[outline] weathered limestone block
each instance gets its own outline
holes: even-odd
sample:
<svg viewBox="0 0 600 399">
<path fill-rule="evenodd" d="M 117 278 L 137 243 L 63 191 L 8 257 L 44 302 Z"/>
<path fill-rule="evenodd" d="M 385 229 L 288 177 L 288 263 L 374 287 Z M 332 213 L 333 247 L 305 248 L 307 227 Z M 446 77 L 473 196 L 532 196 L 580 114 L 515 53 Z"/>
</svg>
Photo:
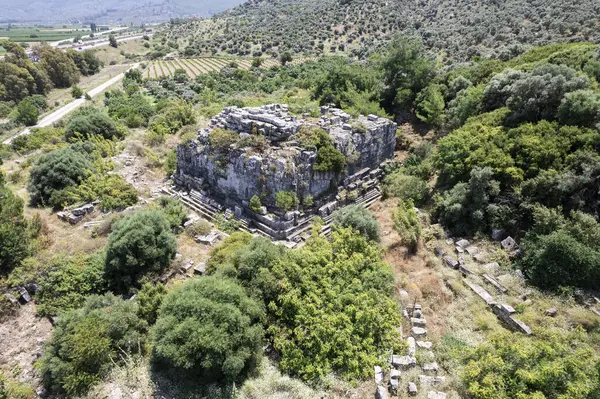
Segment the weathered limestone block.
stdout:
<svg viewBox="0 0 600 399">
<path fill-rule="evenodd" d="M 423 386 L 435 386 L 444 384 L 445 380 L 445 377 L 441 376 L 433 376 L 421 375 L 419 376 L 420 384 Z"/>
<path fill-rule="evenodd" d="M 378 386 L 376 389 L 375 398 L 378 399 L 388 399 L 389 397 L 387 390 L 383 387 L 382 386 Z"/>
<path fill-rule="evenodd" d="M 427 399 L 446 399 L 446 397 L 447 397 L 445 393 L 437 391 L 429 391 L 428 394 Z"/>
<path fill-rule="evenodd" d="M 446 266 L 456 269 L 459 267 L 459 262 L 454 258 L 448 255 L 443 257 L 443 261 Z"/>
<path fill-rule="evenodd" d="M 416 384 L 413 382 L 409 382 L 408 385 L 407 390 L 409 395 L 413 396 L 417 395 L 418 392 Z"/>
<path fill-rule="evenodd" d="M 374 375 L 375 383 L 378 385 L 383 383 L 384 377 L 383 369 L 379 366 L 374 366 Z"/>
<path fill-rule="evenodd" d="M 413 326 L 426 328 L 426 320 L 422 318 L 411 318 L 411 322 Z"/>
<path fill-rule="evenodd" d="M 456 244 L 457 246 L 462 248 L 464 249 L 470 245 L 469 241 L 465 239 L 462 239 L 456 242 Z"/>
<path fill-rule="evenodd" d="M 511 236 L 508 237 L 501 241 L 501 247 L 506 250 L 511 251 L 515 250 L 519 247 L 518 246 L 516 242 Z"/>
<path fill-rule="evenodd" d="M 414 356 L 414 355 L 416 351 L 416 342 L 414 338 L 412 337 L 408 337 L 407 340 L 408 348 L 408 352 L 409 356 Z"/>
<path fill-rule="evenodd" d="M 428 331 L 424 328 L 418 327 L 412 327 L 411 332 L 412 336 L 416 338 L 418 338 L 426 336 L 427 332 Z"/>
<path fill-rule="evenodd" d="M 403 370 L 407 370 L 412 368 L 416 366 L 416 358 L 415 358 L 411 356 L 404 356 L 392 355 L 392 357 L 391 362 L 393 367 L 399 369 Z"/>
<path fill-rule="evenodd" d="M 439 371 L 439 365 L 435 362 L 431 362 L 433 363 L 426 363 L 422 365 L 422 369 L 424 373 L 437 374 Z"/>
<path fill-rule="evenodd" d="M 426 349 L 431 349 L 432 347 L 432 342 L 426 341 L 417 341 L 416 343 L 419 348 Z"/>
</svg>

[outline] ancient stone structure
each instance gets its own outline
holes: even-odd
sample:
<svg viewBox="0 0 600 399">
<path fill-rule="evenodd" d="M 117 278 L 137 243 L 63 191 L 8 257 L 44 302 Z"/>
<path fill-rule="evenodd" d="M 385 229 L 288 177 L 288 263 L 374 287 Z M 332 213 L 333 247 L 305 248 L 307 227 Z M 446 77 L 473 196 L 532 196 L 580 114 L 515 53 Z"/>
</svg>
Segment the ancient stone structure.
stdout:
<svg viewBox="0 0 600 399">
<path fill-rule="evenodd" d="M 235 216 L 276 239 L 288 239 L 303 227 L 303 222 L 315 215 L 325 217 L 338 207 L 356 201 L 367 200 L 378 194 L 377 184 L 382 173 L 379 165 L 393 157 L 397 124 L 389 120 L 372 115 L 355 118 L 338 109 L 322 106 L 320 119 L 291 116 L 287 105 L 274 104 L 256 108 L 229 107 L 212 119 L 209 127 L 198 131 L 198 138 L 177 147 L 177 169 L 173 177 L 177 185 L 197 192 L 195 198 L 219 211 L 230 209 Z M 325 170 L 319 166 L 319 150 L 305 141 L 306 133 L 317 128 L 324 129 L 331 145 L 345 157 L 346 167 L 343 171 Z M 293 209 L 280 209 L 276 199 L 279 192 L 286 192 L 296 198 Z M 230 143 L 217 147 L 215 132 L 223 136 L 223 129 L 228 130 Z M 261 207 L 250 207 L 250 200 L 255 196 L 260 198 Z"/>
</svg>

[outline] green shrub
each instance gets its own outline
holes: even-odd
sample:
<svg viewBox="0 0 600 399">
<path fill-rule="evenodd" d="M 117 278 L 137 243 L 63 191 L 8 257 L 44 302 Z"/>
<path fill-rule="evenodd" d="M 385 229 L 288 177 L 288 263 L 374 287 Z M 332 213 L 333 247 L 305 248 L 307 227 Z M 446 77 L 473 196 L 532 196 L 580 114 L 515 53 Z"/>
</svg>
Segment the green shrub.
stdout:
<svg viewBox="0 0 600 399">
<path fill-rule="evenodd" d="M 289 191 L 280 191 L 276 193 L 276 206 L 283 211 L 289 211 L 295 208 L 298 204 L 298 200 L 295 192 Z"/>
<path fill-rule="evenodd" d="M 106 290 L 103 267 L 104 259 L 102 253 L 89 256 L 79 255 L 71 257 L 58 256 L 50 260 L 50 265 L 46 265 L 48 272 L 39 283 L 39 290 L 36 294 L 37 313 L 42 316 L 55 316 L 64 311 L 74 309 L 83 305 L 87 296 L 94 294 L 103 294 Z"/>
<path fill-rule="evenodd" d="M 410 200 L 400 200 L 397 208 L 393 215 L 394 228 L 398 233 L 400 235 L 402 244 L 408 247 L 409 251 L 413 252 L 413 253 L 417 251 L 421 232 L 421 226 L 419 218 L 414 208 L 414 203 Z"/>
<path fill-rule="evenodd" d="M 195 222 L 187 227 L 185 231 L 188 236 L 192 238 L 209 234 L 211 232 L 212 228 L 211 224 L 205 219 L 200 219 Z"/>
<path fill-rule="evenodd" d="M 468 396 L 480 399 L 544 398 L 577 398 L 581 399 L 593 397 L 600 389 L 598 363 L 600 359 L 596 351 L 586 343 L 586 334 L 581 328 L 567 333 L 549 329 L 540 329 L 533 338 L 513 333 L 505 333 L 494 335 L 485 343 L 467 352 L 466 365 L 462 374 L 462 380 L 467 389 Z"/>
<path fill-rule="evenodd" d="M 114 174 L 98 174 L 96 173 L 81 182 L 78 186 L 67 189 L 63 198 L 67 200 L 69 203 L 88 202 L 99 200 L 102 208 L 110 210 L 117 209 L 123 209 L 136 204 L 138 200 L 137 190 L 123 179 L 120 175 Z"/>
<path fill-rule="evenodd" d="M 387 358 L 391 350 L 400 351 L 403 347 L 399 332 L 394 328 L 402 323 L 399 311 L 391 296 L 394 284 L 390 267 L 382 262 L 378 249 L 361 236 L 350 229 L 340 229 L 332 233 L 332 241 L 315 236 L 301 249 L 289 252 L 272 266 L 272 278 L 267 279 L 264 272 L 257 274 L 265 282 L 262 286 L 273 287 L 277 300 L 269 302 L 269 311 L 275 322 L 270 324 L 269 333 L 275 349 L 281 356 L 280 365 L 283 371 L 312 382 L 322 381 L 329 374 L 334 373 L 349 380 L 371 376 L 373 366 Z M 329 342 L 330 345 L 314 345 L 315 342 Z"/>
<path fill-rule="evenodd" d="M 386 197 L 396 197 L 405 200 L 409 199 L 418 204 L 423 201 L 428 192 L 427 182 L 418 177 L 405 174 L 404 171 L 400 170 L 385 177 L 383 184 L 383 192 Z"/>
<path fill-rule="evenodd" d="M 239 140 L 239 136 L 236 132 L 229 130 L 222 129 L 218 128 L 219 129 L 215 129 L 210 133 L 209 140 L 211 148 L 218 152 L 225 153 L 229 151 L 231 145 L 236 144 Z"/>
<path fill-rule="evenodd" d="M 202 382 L 226 381 L 233 382 L 249 370 L 256 362 L 261 350 L 263 331 L 264 310 L 258 302 L 249 298 L 242 287 L 232 280 L 211 276 L 199 279 L 187 281 L 167 294 L 159 310 L 158 317 L 153 332 L 154 341 L 152 358 L 157 365 L 169 368 L 178 373 L 200 378 Z"/>
<path fill-rule="evenodd" d="M 2 172 L 0 172 L 0 275 L 5 275 L 21 262 L 28 254 L 30 250 L 29 245 L 29 237 L 27 223 L 24 217 L 23 210 L 23 200 L 13 194 L 11 190 L 4 185 L 4 178 Z"/>
<path fill-rule="evenodd" d="M 166 288 L 162 283 L 155 284 L 149 283 L 145 283 L 136 295 L 135 299 L 138 304 L 138 309 L 137 313 L 140 318 L 146 321 L 149 325 L 153 325 L 156 321 L 159 309 L 167 292 Z"/>
<path fill-rule="evenodd" d="M 249 204 L 250 208 L 251 209 L 255 212 L 259 212 L 262 206 L 262 203 L 260 199 L 257 195 L 254 195 L 250 200 Z"/>
<path fill-rule="evenodd" d="M 36 124 L 39 118 L 40 112 L 36 105 L 32 103 L 29 99 L 25 99 L 19 103 L 17 107 L 17 120 L 26 125 L 27 126 L 32 126 Z"/>
<path fill-rule="evenodd" d="M 336 225 L 346 228 L 353 228 L 372 241 L 378 242 L 380 238 L 380 230 L 377 221 L 371 212 L 361 205 L 350 205 L 335 211 L 333 214 L 333 220 Z"/>
<path fill-rule="evenodd" d="M 116 223 L 109 237 L 105 267 L 106 277 L 112 287 L 120 292 L 126 292 L 132 288 L 141 286 L 140 281 L 145 275 L 160 273 L 169 263 L 176 253 L 177 245 L 175 237 L 171 231 L 168 221 L 162 212 L 156 211 L 138 211 L 127 216 Z"/>
<path fill-rule="evenodd" d="M 12 149 L 17 152 L 26 153 L 40 149 L 46 146 L 58 145 L 63 142 L 64 131 L 60 128 L 46 127 L 40 128 L 33 128 L 30 134 L 14 137 L 11 143 Z"/>
<path fill-rule="evenodd" d="M 40 362 L 40 370 L 44 383 L 52 392 L 74 396 L 82 395 L 93 385 L 105 377 L 114 364 L 120 363 L 125 355 L 138 352 L 144 348 L 147 324 L 138 318 L 136 302 L 124 300 L 111 294 L 103 296 L 90 296 L 82 308 L 63 313 L 56 323 L 52 336 L 46 345 L 43 357 Z"/>
<path fill-rule="evenodd" d="M 87 113 L 74 116 L 68 123 L 65 130 L 65 136 L 68 141 L 75 138 L 77 132 L 85 137 L 89 137 L 95 135 L 99 135 L 107 139 L 112 139 L 120 136 L 120 133 L 114 121 L 106 115 L 96 110 Z"/>
<path fill-rule="evenodd" d="M 74 99 L 78 99 L 82 97 L 83 95 L 83 91 L 77 85 L 73 85 L 71 89 L 71 94 Z"/>
<path fill-rule="evenodd" d="M 28 187 L 32 204 L 36 205 L 41 204 L 46 204 L 55 207 L 61 206 L 63 198 L 63 190 L 76 186 L 90 175 L 90 171 L 92 168 L 91 156 L 80 146 L 69 146 L 54 151 L 40 157 L 33 167 L 30 172 Z"/>
<path fill-rule="evenodd" d="M 181 226 L 188 220 L 187 215 L 187 211 L 184 205 L 177 199 L 166 196 L 161 196 L 157 201 L 158 205 L 162 211 L 164 213 L 171 228 L 174 229 Z"/>
</svg>

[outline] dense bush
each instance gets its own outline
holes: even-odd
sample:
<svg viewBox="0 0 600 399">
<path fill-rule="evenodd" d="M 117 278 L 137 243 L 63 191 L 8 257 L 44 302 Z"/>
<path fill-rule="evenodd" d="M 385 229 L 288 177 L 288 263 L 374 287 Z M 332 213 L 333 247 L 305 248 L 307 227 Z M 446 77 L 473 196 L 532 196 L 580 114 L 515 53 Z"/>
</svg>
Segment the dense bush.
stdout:
<svg viewBox="0 0 600 399">
<path fill-rule="evenodd" d="M 132 288 L 141 286 L 141 280 L 145 275 L 160 273 L 169 263 L 174 256 L 177 248 L 176 240 L 163 213 L 159 211 L 138 211 L 127 216 L 116 223 L 109 237 L 105 267 L 107 279 L 112 287 L 121 292 L 127 292 Z"/>
<path fill-rule="evenodd" d="M 416 176 L 407 175 L 403 170 L 399 170 L 385 177 L 383 184 L 383 191 L 386 197 L 397 197 L 405 200 L 410 199 L 417 204 L 423 201 L 428 192 L 428 187 L 426 182 L 420 178 Z"/>
<path fill-rule="evenodd" d="M 4 175 L 0 171 L 0 275 L 4 275 L 8 273 L 24 259 L 29 253 L 29 241 L 28 226 L 23 214 L 23 201 L 18 197 L 13 194 L 11 190 L 4 185 Z"/>
<path fill-rule="evenodd" d="M 33 102 L 26 98 L 18 104 L 17 109 L 17 120 L 26 125 L 27 126 L 31 126 L 36 124 L 38 120 L 40 113 L 39 109 Z"/>
<path fill-rule="evenodd" d="M 187 221 L 187 211 L 184 205 L 177 199 L 165 196 L 161 196 L 157 201 L 159 207 L 165 215 L 170 226 L 173 229 L 180 227 Z"/>
<path fill-rule="evenodd" d="M 293 209 L 298 206 L 298 199 L 295 192 L 289 191 L 278 191 L 275 196 L 276 202 L 276 206 L 283 211 L 289 211 Z"/>
<path fill-rule="evenodd" d="M 138 304 L 138 316 L 152 326 L 156 322 L 158 311 L 167 292 L 165 285 L 158 283 L 159 284 L 145 283 L 137 293 L 135 299 Z"/>
<path fill-rule="evenodd" d="M 94 384 L 102 379 L 115 364 L 122 362 L 123 355 L 139 352 L 144 349 L 147 324 L 138 318 L 136 302 L 126 301 L 111 294 L 103 296 L 90 296 L 82 308 L 63 313 L 57 321 L 51 338 L 47 343 L 40 364 L 40 369 L 45 385 L 54 392 L 75 396 L 83 394 Z"/>
<path fill-rule="evenodd" d="M 353 228 L 370 240 L 377 242 L 380 238 L 380 230 L 377 221 L 371 212 L 361 205 L 350 205 L 335 211 L 333 214 L 333 218 L 334 224 L 346 228 Z"/>
<path fill-rule="evenodd" d="M 137 191 L 133 186 L 126 182 L 122 176 L 115 174 L 100 174 L 96 173 L 82 181 L 79 185 L 66 189 L 61 197 L 65 201 L 69 203 L 88 202 L 99 200 L 102 208 L 108 210 L 119 209 L 123 209 L 136 204 L 138 201 L 138 195 Z"/>
<path fill-rule="evenodd" d="M 248 297 L 244 289 L 233 280 L 212 276 L 185 282 L 168 293 L 162 303 L 153 332 L 153 360 L 159 365 L 171 369 L 178 374 L 198 378 L 203 382 L 235 382 L 255 364 L 260 353 L 263 334 L 264 311 L 260 303 Z"/>
<path fill-rule="evenodd" d="M 559 211 L 553 211 L 543 207 L 536 207 L 534 214 L 534 226 L 523 241 L 522 246 L 524 257 L 520 262 L 525 273 L 532 282 L 540 287 L 554 289 L 563 286 L 583 287 L 593 289 L 600 289 L 600 224 L 593 216 L 580 212 L 573 212 L 568 219 L 563 217 Z"/>
<path fill-rule="evenodd" d="M 412 200 L 400 200 L 396 209 L 393 214 L 394 229 L 397 231 L 400 236 L 402 244 L 406 246 L 413 253 L 417 251 L 421 233 L 421 224 L 417 212 L 414 207 Z"/>
<path fill-rule="evenodd" d="M 106 291 L 106 284 L 104 278 L 104 257 L 100 254 L 95 254 L 90 256 L 78 255 L 71 257 L 58 256 L 50 260 L 49 265 L 45 265 L 47 271 L 39 283 L 39 290 L 36 294 L 37 314 L 44 316 L 55 316 L 64 311 L 74 309 L 83 305 L 86 297 L 92 294 L 100 294 Z"/>
<path fill-rule="evenodd" d="M 89 153 L 80 145 L 72 145 L 54 151 L 40 157 L 31 170 L 28 186 L 28 190 L 30 194 L 31 202 L 35 205 L 49 205 L 53 207 L 59 207 L 63 201 L 64 190 L 76 186 L 89 176 L 92 165 Z"/>
<path fill-rule="evenodd" d="M 107 139 L 112 139 L 121 135 L 114 121 L 108 116 L 97 110 L 91 110 L 88 112 L 79 114 L 70 119 L 65 129 L 65 136 L 68 140 L 75 138 L 77 132 L 85 137 L 87 137 L 94 135 L 99 135 Z"/>
<path fill-rule="evenodd" d="M 533 338 L 516 333 L 504 333 L 495 335 L 485 343 L 468 352 L 466 359 L 467 363 L 461 378 L 467 387 L 467 396 L 479 399 L 546 398 L 558 399 L 563 398 L 583 399 L 596 397 L 600 391 L 599 359 L 596 351 L 588 345 L 585 332 L 580 329 L 566 333 L 550 329 L 540 329 Z"/>
</svg>

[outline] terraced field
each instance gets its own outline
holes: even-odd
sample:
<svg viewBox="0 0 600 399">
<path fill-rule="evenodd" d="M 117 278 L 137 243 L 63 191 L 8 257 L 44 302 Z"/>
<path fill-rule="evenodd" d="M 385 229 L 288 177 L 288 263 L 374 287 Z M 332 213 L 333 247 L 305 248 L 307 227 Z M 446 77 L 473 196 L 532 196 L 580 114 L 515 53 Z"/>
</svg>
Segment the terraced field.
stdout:
<svg viewBox="0 0 600 399">
<path fill-rule="evenodd" d="M 143 74 L 144 78 L 154 79 L 163 76 L 172 76 L 177 69 L 182 69 L 186 71 L 188 77 L 193 78 L 198 75 L 215 71 L 216 72 L 220 71 L 223 67 L 228 67 L 232 62 L 236 63 L 238 67 L 246 70 L 250 69 L 252 60 L 248 59 L 230 59 L 211 57 L 204 57 L 200 58 L 180 58 L 173 60 L 156 60 L 149 63 Z M 278 60 L 270 59 L 265 59 L 260 67 L 267 68 L 281 65 Z M 308 61 L 312 59 L 296 59 L 291 62 L 293 64 Z"/>
</svg>

